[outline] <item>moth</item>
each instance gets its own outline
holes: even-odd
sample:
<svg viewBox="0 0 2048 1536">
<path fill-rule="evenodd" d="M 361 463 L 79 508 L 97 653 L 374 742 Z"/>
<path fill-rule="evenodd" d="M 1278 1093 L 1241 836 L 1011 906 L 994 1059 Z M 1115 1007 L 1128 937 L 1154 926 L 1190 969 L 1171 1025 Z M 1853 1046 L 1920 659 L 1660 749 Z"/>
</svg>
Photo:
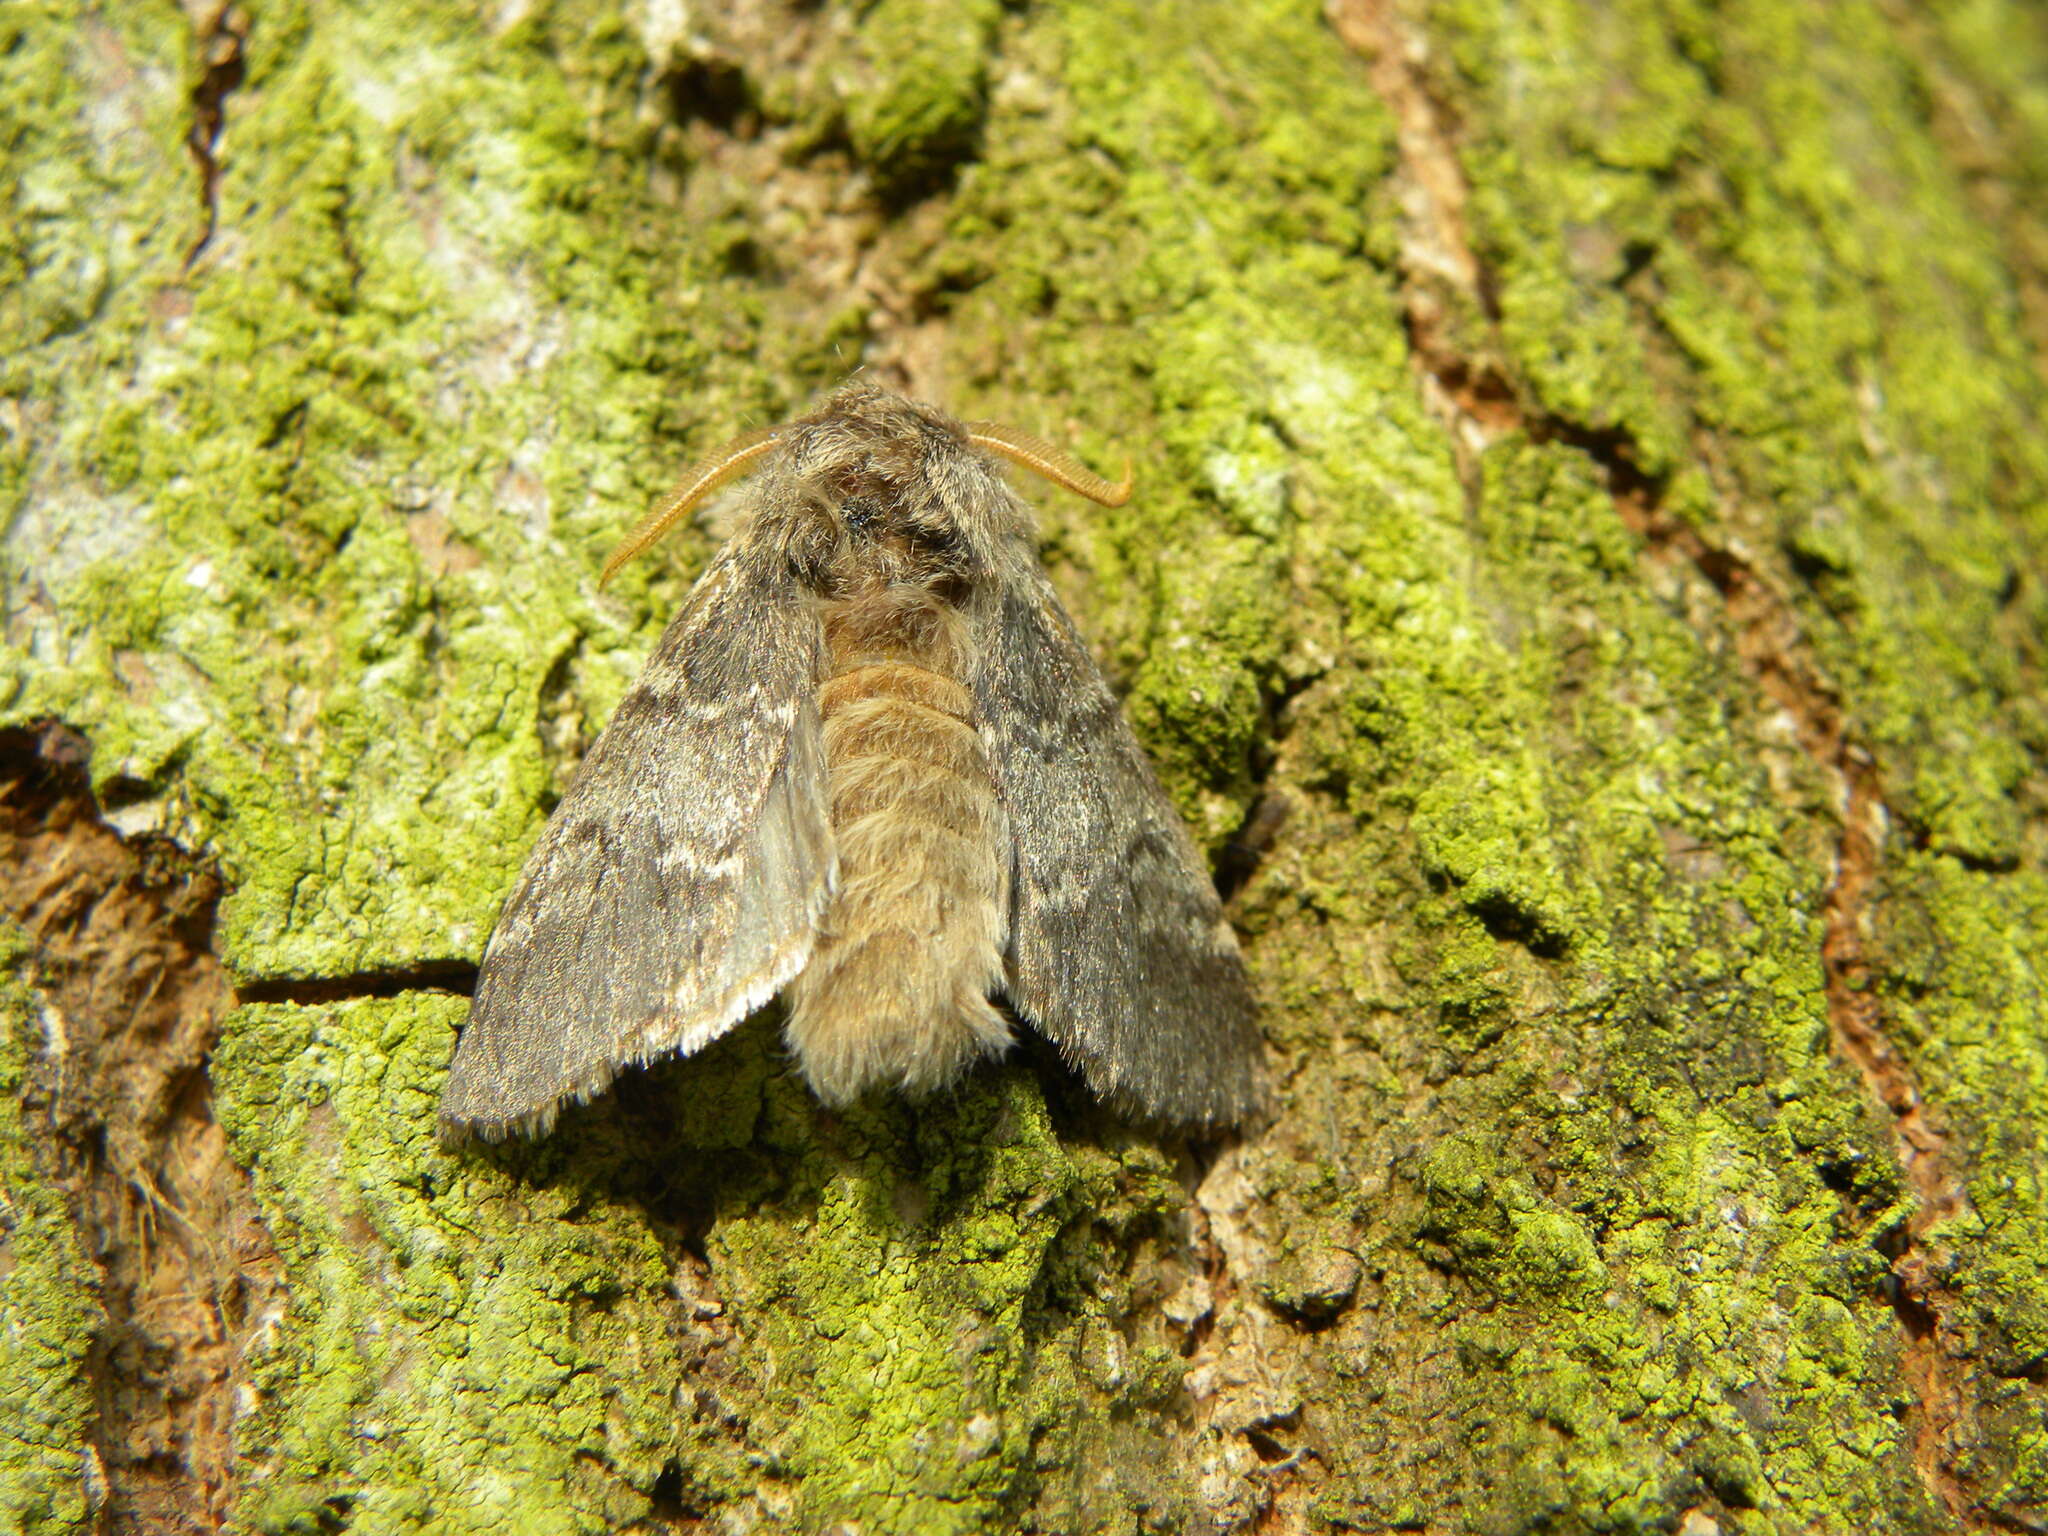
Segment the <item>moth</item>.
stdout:
<svg viewBox="0 0 2048 1536">
<path fill-rule="evenodd" d="M 1240 950 L 1190 838 L 1039 563 L 1031 513 L 1003 479 L 998 457 L 1111 507 L 1129 495 L 1038 439 L 989 423 L 969 423 L 859 381 L 802 419 L 735 439 L 694 468 L 611 557 L 605 580 L 724 482 L 755 471 L 734 535 L 710 564 L 584 760 L 535 846 L 492 934 L 440 1108 L 444 1129 L 457 1136 L 545 1132 L 565 1103 L 599 1093 L 623 1066 L 703 1048 L 780 991 L 786 1003 L 785 1037 L 800 1073 L 821 1100 L 838 1106 L 877 1086 L 927 1094 L 1012 1043 L 1010 1013 L 1051 1040 L 1098 1095 L 1173 1123 L 1219 1125 L 1241 1120 L 1261 1097 L 1260 1044 Z"/>
</svg>

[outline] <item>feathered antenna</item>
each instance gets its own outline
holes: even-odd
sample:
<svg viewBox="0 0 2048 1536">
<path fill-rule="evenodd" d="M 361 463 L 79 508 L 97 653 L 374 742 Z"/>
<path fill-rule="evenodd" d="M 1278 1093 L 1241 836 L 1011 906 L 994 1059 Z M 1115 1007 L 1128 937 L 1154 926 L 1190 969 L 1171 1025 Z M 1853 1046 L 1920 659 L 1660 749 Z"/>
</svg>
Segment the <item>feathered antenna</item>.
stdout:
<svg viewBox="0 0 2048 1536">
<path fill-rule="evenodd" d="M 978 421 L 965 424 L 969 442 L 996 453 L 1069 490 L 1108 508 L 1121 507 L 1128 499 L 1133 486 L 1132 469 L 1128 461 L 1122 481 L 1116 484 L 1080 466 L 1070 455 L 1043 440 L 996 422 Z"/>
<path fill-rule="evenodd" d="M 613 553 L 600 575 L 600 589 L 628 562 L 654 544 L 675 523 L 712 492 L 748 470 L 759 459 L 779 443 L 782 427 L 757 430 L 735 437 L 695 464 Z"/>
</svg>

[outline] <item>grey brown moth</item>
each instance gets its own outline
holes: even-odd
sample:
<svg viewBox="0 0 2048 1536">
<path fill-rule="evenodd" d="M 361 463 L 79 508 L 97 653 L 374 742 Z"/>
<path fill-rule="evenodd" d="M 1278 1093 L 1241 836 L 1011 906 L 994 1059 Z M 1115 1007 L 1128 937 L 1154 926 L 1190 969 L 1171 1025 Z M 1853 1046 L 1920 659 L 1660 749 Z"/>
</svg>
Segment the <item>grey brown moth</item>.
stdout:
<svg viewBox="0 0 2048 1536">
<path fill-rule="evenodd" d="M 869 384 L 853 383 L 801 420 L 736 439 L 697 466 L 612 557 L 607 578 L 723 482 L 757 470 L 736 534 L 712 562 L 583 762 L 533 850 L 492 934 L 440 1109 L 453 1135 L 545 1131 L 565 1102 L 594 1095 L 625 1065 L 701 1049 L 779 991 L 787 1003 L 785 1035 L 802 1075 L 821 1100 L 838 1105 L 875 1086 L 927 1093 L 1011 1042 L 1011 1025 L 991 996 L 1052 1041 L 1098 1094 L 1179 1124 L 1237 1122 L 1260 1098 L 1259 1038 L 1239 949 L 1195 849 L 1038 561 L 1030 513 L 999 473 L 997 454 L 1110 506 L 1128 495 L 1040 441 L 991 424 L 967 424 Z"/>
</svg>

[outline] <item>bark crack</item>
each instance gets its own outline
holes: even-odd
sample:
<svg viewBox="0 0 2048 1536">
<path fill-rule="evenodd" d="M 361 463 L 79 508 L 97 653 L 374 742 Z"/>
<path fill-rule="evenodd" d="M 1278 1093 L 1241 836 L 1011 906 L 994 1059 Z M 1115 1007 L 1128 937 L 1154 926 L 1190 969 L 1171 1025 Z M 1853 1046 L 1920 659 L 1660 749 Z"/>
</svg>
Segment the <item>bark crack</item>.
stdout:
<svg viewBox="0 0 2048 1536">
<path fill-rule="evenodd" d="M 421 991 L 467 996 L 473 994 L 479 966 L 467 960 L 424 960 L 411 965 L 372 969 L 335 977 L 277 977 L 246 981 L 237 989 L 238 1002 L 279 1002 L 305 1006 L 326 1006 L 354 1000 L 390 998 Z"/>
<path fill-rule="evenodd" d="M 187 145 L 199 172 L 203 228 L 184 259 L 188 269 L 209 245 L 217 227 L 221 167 L 215 151 L 225 123 L 225 100 L 245 79 L 245 46 L 251 19 L 230 0 L 217 0 L 191 12 L 200 74 L 191 91 L 192 121 L 187 134 Z"/>
<path fill-rule="evenodd" d="M 1974 1433 L 1963 1344 L 1931 1229 L 1967 1210 L 1967 1195 L 1947 1155 L 1946 1135 L 1930 1113 L 1910 1066 L 1890 1045 L 1871 980 L 1866 936 L 1875 905 L 1889 816 L 1880 769 L 1805 641 L 1795 607 L 1758 566 L 1735 547 L 1717 544 L 1662 509 L 1667 476 L 1648 474 L 1628 433 L 1582 426 L 1528 407 L 1497 352 L 1475 357 L 1446 327 L 1446 295 L 1498 323 L 1493 285 L 1471 245 L 1465 213 L 1470 190 L 1457 154 L 1455 115 L 1428 89 L 1425 51 L 1397 12 L 1397 0 L 1328 0 L 1326 16 L 1342 41 L 1366 59 L 1373 85 L 1396 119 L 1401 209 L 1401 295 L 1411 354 L 1428 405 L 1447 429 L 1467 499 L 1479 497 L 1478 455 L 1488 443 L 1511 430 L 1575 446 L 1600 467 L 1617 512 L 1656 557 L 1688 561 L 1719 592 L 1739 662 L 1768 702 L 1790 720 L 1800 745 L 1834 787 L 1842 823 L 1823 907 L 1822 958 L 1826 1008 L 1834 1048 L 1890 1113 L 1896 1152 L 1916 1204 L 1893 1263 L 1905 1378 L 1914 1398 L 1913 1457 L 1925 1485 L 1954 1518 L 1978 1529 L 2001 1523 L 1965 1486 L 1955 1467 Z"/>
</svg>

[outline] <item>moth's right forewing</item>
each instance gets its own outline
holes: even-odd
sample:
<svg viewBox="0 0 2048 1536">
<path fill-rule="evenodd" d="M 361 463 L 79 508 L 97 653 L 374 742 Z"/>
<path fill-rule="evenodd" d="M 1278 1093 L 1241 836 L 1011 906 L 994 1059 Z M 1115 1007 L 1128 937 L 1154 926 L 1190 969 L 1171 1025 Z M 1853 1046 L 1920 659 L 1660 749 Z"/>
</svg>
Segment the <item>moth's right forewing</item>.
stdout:
<svg viewBox="0 0 2048 1536">
<path fill-rule="evenodd" d="M 1135 1102 L 1146 1111 L 1180 1123 L 1235 1123 L 1257 1110 L 1265 1095 L 1261 1047 L 1244 966 L 1209 875 L 1088 651 L 1034 558 L 1019 550 L 983 620 L 975 683 L 976 707 L 1013 836 L 1014 864 L 1008 991 L 1019 1013 L 1057 1044 L 1098 1093 Z"/>
<path fill-rule="evenodd" d="M 441 1104 L 442 1121 L 451 1131 L 489 1136 L 546 1129 L 563 1103 L 601 1090 L 622 1066 L 667 1051 L 700 1049 L 772 995 L 804 965 L 831 887 L 833 859 L 816 697 L 823 637 L 802 589 L 766 551 L 736 540 L 706 573 L 589 753 L 535 846 L 493 933 Z"/>
</svg>

